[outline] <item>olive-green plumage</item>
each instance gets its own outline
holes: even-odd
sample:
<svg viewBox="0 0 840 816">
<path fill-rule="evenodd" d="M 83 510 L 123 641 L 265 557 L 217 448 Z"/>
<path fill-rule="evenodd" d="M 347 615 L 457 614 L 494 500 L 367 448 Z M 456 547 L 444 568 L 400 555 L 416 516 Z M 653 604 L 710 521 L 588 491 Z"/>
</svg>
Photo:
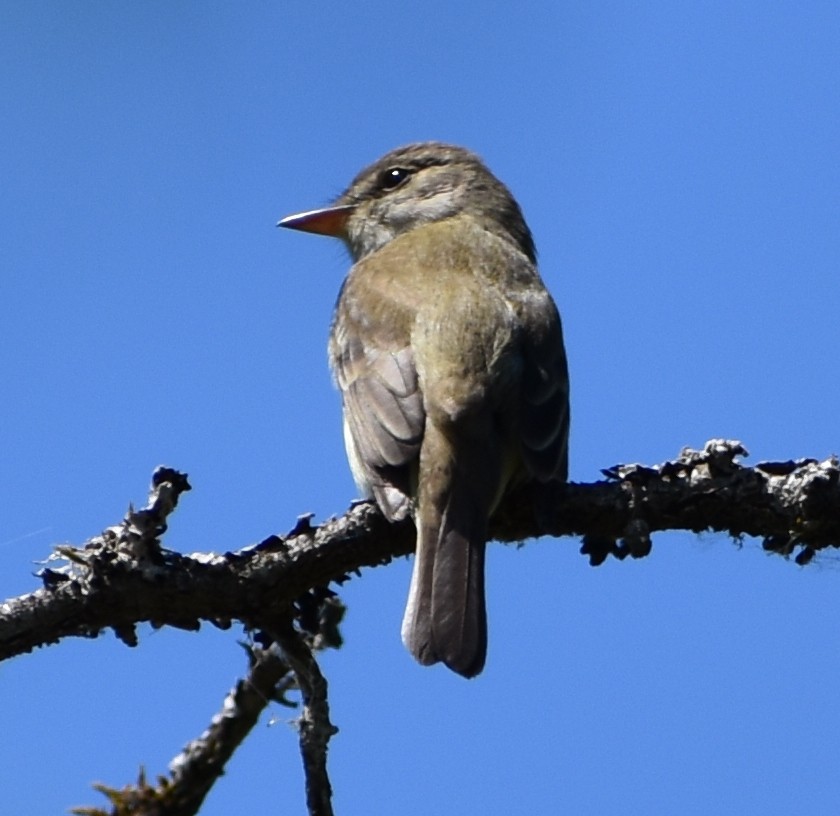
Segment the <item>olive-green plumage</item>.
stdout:
<svg viewBox="0 0 840 816">
<path fill-rule="evenodd" d="M 418 530 L 417 554 L 402 631 L 404 643 L 422 664 L 442 662 L 467 678 L 478 674 L 484 666 L 487 640 L 484 583 L 484 562 L 488 520 L 509 485 L 524 480 L 563 481 L 567 473 L 568 380 L 559 313 L 536 271 L 533 241 L 515 199 L 472 152 L 430 141 L 395 150 L 361 172 L 332 208 L 283 219 L 282 225 L 342 236 L 356 261 L 339 295 L 329 343 L 330 361 L 342 394 L 348 455 L 357 484 L 392 521 L 412 513 Z"/>
</svg>

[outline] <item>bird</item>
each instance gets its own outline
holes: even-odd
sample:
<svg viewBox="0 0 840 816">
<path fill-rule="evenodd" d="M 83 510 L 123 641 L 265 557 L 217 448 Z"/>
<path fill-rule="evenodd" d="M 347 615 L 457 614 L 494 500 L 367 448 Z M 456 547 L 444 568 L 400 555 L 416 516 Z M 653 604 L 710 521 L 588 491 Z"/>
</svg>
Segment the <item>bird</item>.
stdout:
<svg viewBox="0 0 840 816">
<path fill-rule="evenodd" d="M 356 485 L 392 523 L 412 516 L 417 530 L 416 553 L 401 633 L 404 644 L 421 665 L 441 663 L 464 678 L 476 677 L 485 667 L 487 645 L 485 554 L 490 519 L 508 491 L 523 484 L 550 485 L 566 482 L 568 469 L 569 379 L 560 315 L 537 270 L 535 243 L 517 200 L 474 152 L 456 145 L 427 140 L 394 149 L 359 172 L 331 206 L 287 216 L 277 226 L 341 238 L 354 263 L 340 289 L 329 336 L 329 361 L 342 398 L 345 447 Z"/>
</svg>

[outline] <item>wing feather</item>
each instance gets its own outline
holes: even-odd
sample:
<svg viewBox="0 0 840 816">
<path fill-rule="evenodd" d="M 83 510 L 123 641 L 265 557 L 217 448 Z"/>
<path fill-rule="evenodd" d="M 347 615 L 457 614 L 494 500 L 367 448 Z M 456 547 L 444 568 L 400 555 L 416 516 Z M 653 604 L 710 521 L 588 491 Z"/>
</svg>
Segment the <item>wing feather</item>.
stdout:
<svg viewBox="0 0 840 816">
<path fill-rule="evenodd" d="M 373 346 L 369 339 L 364 343 L 351 327 L 343 324 L 336 327 L 333 337 L 334 349 L 333 362 L 337 381 L 342 394 L 345 421 L 349 434 L 347 441 L 349 457 L 354 464 L 354 475 L 360 488 L 373 494 L 385 514 L 393 519 L 405 517 L 410 507 L 411 488 L 423 434 L 425 415 L 413 354 L 410 346 L 394 350 Z"/>
<path fill-rule="evenodd" d="M 524 344 L 521 400 L 520 407 L 520 430 L 523 456 L 529 470 L 540 481 L 566 480 L 568 471 L 569 389 L 568 370 L 560 320 L 553 302 L 546 296 L 544 320 L 538 331 L 529 334 Z"/>
</svg>

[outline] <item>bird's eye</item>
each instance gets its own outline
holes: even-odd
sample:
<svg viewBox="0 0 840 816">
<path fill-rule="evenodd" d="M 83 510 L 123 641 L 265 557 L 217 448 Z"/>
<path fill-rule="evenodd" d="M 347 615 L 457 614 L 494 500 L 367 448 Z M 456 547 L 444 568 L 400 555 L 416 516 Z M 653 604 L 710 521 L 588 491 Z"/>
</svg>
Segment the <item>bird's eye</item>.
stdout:
<svg viewBox="0 0 840 816">
<path fill-rule="evenodd" d="M 382 190 L 389 191 L 395 189 L 405 182 L 411 174 L 409 170 L 401 167 L 392 167 L 383 172 L 380 178 L 379 183 Z"/>
</svg>

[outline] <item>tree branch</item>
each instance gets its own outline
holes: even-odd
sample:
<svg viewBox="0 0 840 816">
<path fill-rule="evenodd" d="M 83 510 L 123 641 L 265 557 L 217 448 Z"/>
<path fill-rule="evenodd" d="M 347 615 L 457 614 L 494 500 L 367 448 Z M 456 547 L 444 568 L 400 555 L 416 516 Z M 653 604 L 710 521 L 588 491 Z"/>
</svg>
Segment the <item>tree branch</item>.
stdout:
<svg viewBox="0 0 840 816">
<path fill-rule="evenodd" d="M 314 528 L 304 516 L 286 536 L 271 536 L 257 546 L 219 555 L 207 554 L 181 555 L 160 549 L 159 536 L 182 491 L 189 489 L 186 478 L 169 469 L 157 469 L 148 506 L 139 512 L 130 509 L 121 525 L 108 529 L 81 548 L 60 547 L 58 553 L 70 564 L 42 571 L 43 588 L 0 604 L 0 660 L 70 636 L 93 637 L 110 627 L 129 645 L 135 645 L 134 625 L 141 622 L 198 630 L 202 619 L 226 629 L 234 619 L 256 629 L 266 620 L 275 620 L 311 588 L 344 581 L 362 568 L 380 565 L 413 550 L 414 532 L 411 520 L 390 525 L 370 502 L 357 503 L 342 516 Z M 840 465 L 836 459 L 764 463 L 748 469 L 736 460 L 744 451 L 740 444 L 713 440 L 701 451 L 685 450 L 677 459 L 658 466 L 620 465 L 604 471 L 608 481 L 565 485 L 551 497 L 522 490 L 510 496 L 491 523 L 491 535 L 502 541 L 515 541 L 543 535 L 583 535 L 582 552 L 596 565 L 609 555 L 641 557 L 650 551 L 650 533 L 667 529 L 723 531 L 734 537 L 760 536 L 766 549 L 788 556 L 795 551 L 797 563 L 806 563 L 817 550 L 840 544 Z"/>
<path fill-rule="evenodd" d="M 170 777 L 159 777 L 156 785 L 149 784 L 142 770 L 136 784 L 119 789 L 100 784 L 95 786 L 109 801 L 113 810 L 107 811 L 100 808 L 77 808 L 72 811 L 81 816 L 194 816 L 217 779 L 223 774 L 226 763 L 256 724 L 263 710 L 274 700 L 289 705 L 282 695 L 292 684 L 281 682 L 293 677 L 290 666 L 276 646 L 265 649 L 249 647 L 250 668 L 247 676 L 238 682 L 225 698 L 220 711 L 215 715 L 206 731 L 190 743 L 169 763 Z"/>
<path fill-rule="evenodd" d="M 306 783 L 307 806 L 310 816 L 332 816 L 333 812 L 331 801 L 332 791 L 327 771 L 327 751 L 329 739 L 339 731 L 330 721 L 327 694 L 328 684 L 315 659 L 312 651 L 303 638 L 289 623 L 281 629 L 272 632 L 275 642 L 279 644 L 294 672 L 303 698 L 303 710 L 297 722 Z"/>
<path fill-rule="evenodd" d="M 160 816 L 187 816 L 196 812 L 217 779 L 223 774 L 226 763 L 256 724 L 264 709 L 273 701 L 281 700 L 283 692 L 293 684 L 290 664 L 275 645 L 268 648 L 249 647 L 250 668 L 247 676 L 239 681 L 227 695 L 219 712 L 214 716 L 208 729 L 199 737 L 191 742 L 169 763 L 171 778 L 164 787 L 169 808 Z"/>
<path fill-rule="evenodd" d="M 283 654 L 268 642 L 256 651 L 249 675 L 230 692 L 208 730 L 171 762 L 172 777 L 150 787 L 142 773 L 139 782 L 120 791 L 100 786 L 114 805 L 114 813 L 185 815 L 195 812 L 232 753 L 252 727 L 266 703 L 291 686 L 292 672 L 305 703 L 299 726 L 310 814 L 331 815 L 331 792 L 326 770 L 327 743 L 336 730 L 330 722 L 325 683 L 311 650 L 339 643 L 340 609 L 327 585 L 412 551 L 415 531 L 410 520 L 390 525 L 370 502 L 355 503 L 343 516 L 315 527 L 303 516 L 286 536 L 272 535 L 258 545 L 230 553 L 181 555 L 162 549 L 160 539 L 181 495 L 190 488 L 185 476 L 165 467 L 154 472 L 148 505 L 137 512 L 131 507 L 122 522 L 90 540 L 81 548 L 60 546 L 51 559 L 62 564 L 42 570 L 43 588 L 0 604 L 0 661 L 69 636 L 95 637 L 109 627 L 129 646 L 137 645 L 136 624 L 198 629 L 202 620 L 226 629 L 234 619 L 280 644 Z M 491 536 L 510 542 L 543 535 L 583 535 L 582 551 L 595 566 L 609 557 L 641 557 L 650 553 L 652 532 L 668 529 L 709 530 L 762 537 L 764 548 L 805 564 L 822 548 L 840 546 L 840 464 L 836 458 L 761 463 L 749 469 L 737 460 L 747 452 L 738 442 L 711 440 L 702 451 L 684 450 L 677 459 L 656 466 L 618 465 L 603 471 L 607 480 L 591 484 L 568 484 L 550 490 L 524 487 L 510 494 L 491 522 Z"/>
</svg>

